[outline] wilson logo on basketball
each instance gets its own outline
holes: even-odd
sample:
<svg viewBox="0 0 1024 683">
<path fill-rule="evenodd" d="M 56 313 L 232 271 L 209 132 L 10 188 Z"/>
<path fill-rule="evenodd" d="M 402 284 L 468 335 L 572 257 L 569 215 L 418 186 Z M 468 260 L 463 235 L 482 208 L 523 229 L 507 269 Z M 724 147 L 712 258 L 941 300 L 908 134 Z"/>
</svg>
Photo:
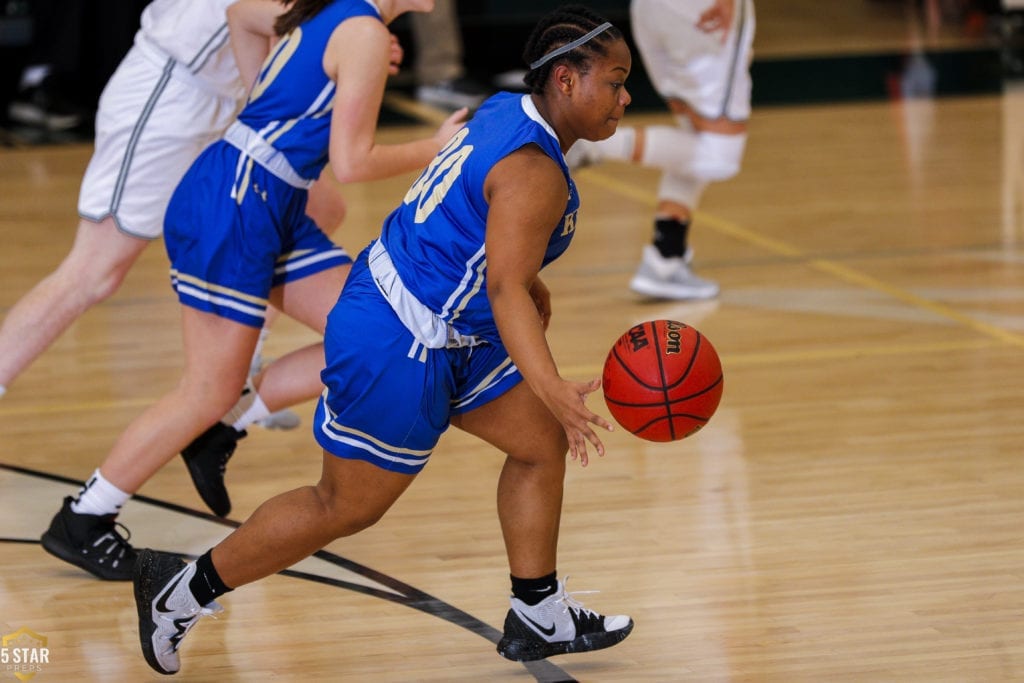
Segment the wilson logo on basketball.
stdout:
<svg viewBox="0 0 1024 683">
<path fill-rule="evenodd" d="M 673 322 L 669 321 L 666 325 L 666 354 L 678 354 L 681 350 L 681 327 Z"/>
</svg>

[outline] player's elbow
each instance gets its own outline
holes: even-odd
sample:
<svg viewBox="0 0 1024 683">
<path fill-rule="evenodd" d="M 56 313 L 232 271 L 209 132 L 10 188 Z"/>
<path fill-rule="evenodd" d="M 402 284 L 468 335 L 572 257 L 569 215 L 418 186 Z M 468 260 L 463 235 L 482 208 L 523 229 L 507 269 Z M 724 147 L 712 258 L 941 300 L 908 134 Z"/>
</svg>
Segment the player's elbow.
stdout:
<svg viewBox="0 0 1024 683">
<path fill-rule="evenodd" d="M 331 165 L 331 170 L 338 181 L 343 184 L 366 180 L 364 163 L 354 162 L 350 158 L 344 157 L 340 159 L 332 156 Z"/>
</svg>

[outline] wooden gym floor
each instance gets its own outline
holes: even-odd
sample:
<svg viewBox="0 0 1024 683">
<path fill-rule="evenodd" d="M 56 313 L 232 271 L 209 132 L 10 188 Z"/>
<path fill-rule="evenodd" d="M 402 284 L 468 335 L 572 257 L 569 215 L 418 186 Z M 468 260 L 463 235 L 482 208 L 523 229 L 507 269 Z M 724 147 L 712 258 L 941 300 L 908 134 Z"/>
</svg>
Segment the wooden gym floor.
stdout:
<svg viewBox="0 0 1024 683">
<path fill-rule="evenodd" d="M 498 658 L 492 647 L 506 610 L 507 570 L 492 498 L 501 456 L 455 430 L 445 436 L 430 465 L 382 522 L 279 575 L 224 596 L 225 615 L 199 624 L 184 644 L 182 680 L 251 681 L 1007 681 L 1024 679 L 1024 419 L 1024 84 L 1007 81 L 1002 91 L 984 95 L 755 108 L 742 173 L 708 190 L 692 231 L 698 272 L 721 283 L 721 298 L 704 304 L 643 301 L 626 285 L 649 233 L 656 173 L 619 164 L 588 168 L 577 175 L 584 206 L 575 245 L 546 275 L 556 306 L 549 341 L 566 377 L 596 377 L 612 340 L 638 320 L 670 317 L 698 327 L 719 349 L 727 378 L 722 406 L 705 430 L 682 442 L 651 445 L 618 431 L 605 437 L 608 455 L 568 474 L 559 568 L 572 590 L 600 589 L 584 603 L 605 612 L 631 614 L 635 633 L 613 649 L 524 666 Z M 36 541 L 65 496 L 93 471 L 123 426 L 176 380 L 180 364 L 177 304 L 169 289 L 162 244 L 150 247 L 116 297 L 88 313 L 14 385 L 0 407 L 0 634 L 45 639 L 50 654 L 35 680 L 156 680 L 139 653 L 129 586 L 99 582 L 42 552 Z M 90 153 L 88 144 L 0 150 L 0 314 L 62 258 L 73 238 L 78 183 Z M 174 461 L 147 484 L 121 515 L 137 544 L 196 555 L 227 534 L 232 524 L 207 515 L 180 461 Z M 253 429 L 227 470 L 237 522 L 278 491 L 316 481 L 321 455 L 308 431 L 312 404 L 299 406 L 303 427 L 287 433 Z M 759 54 L 781 54 L 795 39 L 816 55 L 829 49 L 822 33 L 836 26 L 839 50 L 901 49 L 912 31 L 890 2 L 850 2 L 860 15 L 815 26 L 789 2 L 759 2 Z M 365 245 L 412 178 L 344 187 L 351 211 L 337 238 L 353 253 Z M 312 339 L 312 335 L 285 319 L 268 341 L 271 357 Z M 423 130 L 396 126 L 383 135 L 396 140 Z M 634 112 L 633 122 L 665 121 L 657 112 Z M 599 394 L 588 405 L 607 416 Z M 952 47 L 964 38 L 944 27 Z M 15 680 L 2 663 L 0 680 Z"/>
</svg>

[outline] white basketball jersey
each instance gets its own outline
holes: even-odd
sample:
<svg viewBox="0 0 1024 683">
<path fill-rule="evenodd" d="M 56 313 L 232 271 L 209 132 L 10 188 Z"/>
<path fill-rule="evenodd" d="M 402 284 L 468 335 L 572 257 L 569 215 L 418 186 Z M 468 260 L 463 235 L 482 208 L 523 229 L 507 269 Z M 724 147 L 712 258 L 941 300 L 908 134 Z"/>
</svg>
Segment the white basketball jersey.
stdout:
<svg viewBox="0 0 1024 683">
<path fill-rule="evenodd" d="M 135 40 L 150 49 L 154 47 L 186 67 L 195 77 L 221 94 L 239 99 L 245 95 L 228 41 L 226 9 L 234 0 L 153 0 L 141 14 L 141 27 Z"/>
</svg>

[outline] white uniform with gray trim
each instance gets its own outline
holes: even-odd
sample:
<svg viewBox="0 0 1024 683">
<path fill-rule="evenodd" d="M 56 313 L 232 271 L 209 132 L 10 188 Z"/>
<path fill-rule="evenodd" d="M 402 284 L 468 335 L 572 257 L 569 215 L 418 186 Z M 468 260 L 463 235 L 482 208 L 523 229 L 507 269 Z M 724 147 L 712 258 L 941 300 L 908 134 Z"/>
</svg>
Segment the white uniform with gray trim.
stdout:
<svg viewBox="0 0 1024 683">
<path fill-rule="evenodd" d="M 734 21 L 724 42 L 721 33 L 705 33 L 696 27 L 700 15 L 711 6 L 713 0 L 632 0 L 630 9 L 633 34 L 647 73 L 657 92 L 665 99 L 680 99 L 704 117 L 714 120 L 723 117 L 736 121 L 749 119 L 751 107 L 751 79 L 749 74 L 755 25 L 753 0 L 735 0 Z"/>
<path fill-rule="evenodd" d="M 78 206 L 80 217 L 98 222 L 112 215 L 120 232 L 144 239 L 154 239 L 162 235 L 164 215 L 170 196 L 190 164 L 209 143 L 220 137 L 235 117 L 245 95 L 228 42 L 225 10 L 233 0 L 153 0 L 142 13 L 141 24 L 133 45 L 108 82 L 100 98 L 96 122 L 95 149 L 81 184 Z"/>
</svg>

